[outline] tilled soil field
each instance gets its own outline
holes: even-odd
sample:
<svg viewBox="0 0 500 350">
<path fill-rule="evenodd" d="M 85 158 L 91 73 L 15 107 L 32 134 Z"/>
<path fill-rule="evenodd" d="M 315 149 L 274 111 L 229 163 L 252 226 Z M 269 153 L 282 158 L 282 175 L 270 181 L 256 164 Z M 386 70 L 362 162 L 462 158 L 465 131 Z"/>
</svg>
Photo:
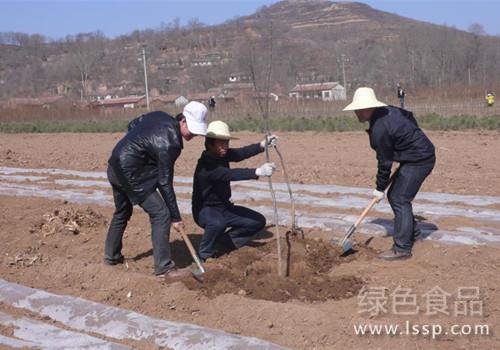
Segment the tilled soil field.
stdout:
<svg viewBox="0 0 500 350">
<path fill-rule="evenodd" d="M 121 136 L 117 134 L 37 134 L 31 135 L 0 135 L 0 166 L 5 168 L 1 179 L 10 190 L 0 195 L 0 234 L 3 242 L 0 251 L 0 274 L 3 279 L 54 293 L 71 295 L 165 319 L 192 323 L 233 333 L 261 338 L 289 348 L 301 349 L 494 349 L 499 342 L 500 306 L 498 247 L 496 243 L 477 245 L 461 241 L 453 245 L 430 239 L 415 244 L 413 259 L 400 262 L 385 262 L 376 258 L 377 253 L 391 246 L 391 237 L 358 233 L 356 253 L 340 258 L 340 248 L 331 243 L 331 238 L 341 236 L 344 231 L 335 226 L 329 230 L 319 227 L 304 227 L 304 238 L 286 234 L 287 226 L 281 226 L 284 276 L 278 276 L 275 230 L 271 225 L 249 246 L 208 262 L 201 282 L 189 277 L 176 281 L 165 282 L 152 275 L 152 253 L 148 218 L 139 208 L 135 210 L 124 237 L 125 264 L 111 267 L 102 263 L 104 239 L 113 208 L 97 197 L 92 203 L 73 201 L 73 197 L 51 197 L 34 186 L 41 181 L 48 181 L 45 189 L 60 192 L 65 184 L 53 181 L 58 174 L 49 174 L 41 180 L 30 169 L 22 180 L 7 174 L 7 168 L 19 175 L 22 169 L 52 168 L 84 171 L 103 172 L 111 149 Z M 440 230 L 456 230 L 462 227 L 490 226 L 493 231 L 481 233 L 487 238 L 494 237 L 496 227 L 495 214 L 499 206 L 493 199 L 500 195 L 500 172 L 498 132 L 428 133 L 437 147 L 438 162 L 435 170 L 423 187 L 423 191 L 443 194 L 472 195 L 492 201 L 461 216 L 434 217 L 428 213 L 427 224 L 438 224 Z M 280 148 L 285 158 L 292 183 L 306 185 L 340 185 L 361 188 L 372 186 L 376 164 L 365 133 L 282 133 L 280 137 Z M 176 165 L 176 176 L 190 177 L 202 148 L 202 139 L 188 143 Z M 179 235 L 172 231 L 171 240 L 174 259 L 179 267 L 191 265 L 189 253 Z M 355 328 L 361 325 L 398 325 L 398 332 L 393 335 L 357 335 Z M 196 247 L 202 231 L 185 212 L 188 233 Z M 232 142 L 236 146 L 259 140 L 261 135 L 239 132 L 240 140 Z M 355 206 L 331 210 L 356 217 L 362 211 Z M 311 208 L 308 213 L 318 211 L 314 204 L 329 197 L 328 192 L 301 206 Z M 489 335 L 481 335 L 466 331 L 480 325 L 488 325 Z M 253 167 L 264 161 L 262 155 L 240 164 Z M 430 324 L 443 327 L 442 334 L 425 333 Z M 126 345 L 145 349 L 154 348 L 151 344 L 131 342 Z M 390 215 L 383 211 L 372 216 L 389 221 Z M 270 206 L 270 199 L 259 199 L 253 204 Z M 179 194 L 179 200 L 189 200 L 189 192 Z M 0 334 L 7 335 L 13 332 L 8 329 L 0 330 Z M 95 193 L 101 184 L 96 183 L 90 187 Z M 67 175 L 66 181 L 78 179 L 76 175 Z M 287 205 L 282 203 L 280 212 L 288 211 Z M 283 182 L 279 172 L 273 180 Z M 330 207 L 322 207 L 321 212 L 328 212 Z"/>
</svg>

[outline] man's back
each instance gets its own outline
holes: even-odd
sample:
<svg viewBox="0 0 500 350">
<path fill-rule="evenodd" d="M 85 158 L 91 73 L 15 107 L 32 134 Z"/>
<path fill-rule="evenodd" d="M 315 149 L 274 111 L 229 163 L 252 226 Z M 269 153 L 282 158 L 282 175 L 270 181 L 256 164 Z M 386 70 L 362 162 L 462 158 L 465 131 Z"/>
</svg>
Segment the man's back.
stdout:
<svg viewBox="0 0 500 350">
<path fill-rule="evenodd" d="M 171 116 L 163 112 L 150 112 L 139 117 L 130 123 L 128 132 L 116 145 L 108 162 L 122 185 L 127 187 L 134 202 L 138 201 L 154 190 L 159 179 L 159 173 L 162 168 L 162 173 L 170 171 L 182 148 L 182 140 L 179 128 L 179 123 Z"/>
<path fill-rule="evenodd" d="M 118 158 L 122 163 L 128 159 L 141 159 L 144 161 L 148 158 L 155 158 L 156 152 L 160 149 L 166 149 L 170 146 L 178 148 L 183 144 L 178 129 L 178 122 L 171 116 L 163 112 L 158 111 L 142 115 L 129 123 L 129 129 L 127 133 L 117 144 L 113 150 L 112 154 L 112 158 Z M 141 162 L 136 165 L 140 166 Z"/>
<path fill-rule="evenodd" d="M 377 157 L 383 160 L 388 160 L 402 162 L 418 162 L 426 160 L 433 157 L 435 153 L 433 144 L 419 127 L 416 120 L 411 112 L 392 106 L 378 108 L 372 118 L 369 131 L 371 147 L 377 152 Z"/>
</svg>

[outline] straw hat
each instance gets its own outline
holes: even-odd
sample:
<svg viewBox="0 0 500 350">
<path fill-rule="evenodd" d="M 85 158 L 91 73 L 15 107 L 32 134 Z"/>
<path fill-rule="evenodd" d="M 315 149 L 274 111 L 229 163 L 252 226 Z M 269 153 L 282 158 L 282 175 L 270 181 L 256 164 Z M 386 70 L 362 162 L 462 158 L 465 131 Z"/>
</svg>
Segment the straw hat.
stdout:
<svg viewBox="0 0 500 350">
<path fill-rule="evenodd" d="M 361 87 L 356 90 L 354 94 L 352 103 L 345 107 L 343 111 L 359 110 L 362 109 L 378 107 L 386 106 L 388 105 L 377 100 L 375 93 L 373 89 L 368 87 Z"/>
<path fill-rule="evenodd" d="M 226 140 L 239 139 L 230 135 L 229 127 L 225 122 L 219 121 L 213 121 L 208 125 L 206 137 L 215 139 Z"/>
</svg>

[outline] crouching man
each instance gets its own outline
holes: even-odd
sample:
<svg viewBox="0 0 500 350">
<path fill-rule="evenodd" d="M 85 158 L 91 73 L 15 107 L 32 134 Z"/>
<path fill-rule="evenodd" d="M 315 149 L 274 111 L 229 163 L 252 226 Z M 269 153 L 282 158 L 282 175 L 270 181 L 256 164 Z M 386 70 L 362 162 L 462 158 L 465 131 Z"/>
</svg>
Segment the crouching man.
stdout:
<svg viewBox="0 0 500 350">
<path fill-rule="evenodd" d="M 373 193 L 379 201 L 383 199 L 385 189 L 390 185 L 387 195 L 389 202 L 394 213 L 394 225 L 393 248 L 379 255 L 381 259 L 391 260 L 405 259 L 410 257 L 414 241 L 421 237 L 421 232 L 417 229 L 412 209 L 412 202 L 424 181 L 434 168 L 435 162 L 435 149 L 431 141 L 419 127 L 412 113 L 403 109 L 387 105 L 377 100 L 373 89 L 366 87 L 361 87 L 356 90 L 353 98 L 353 102 L 344 108 L 344 111 L 354 111 L 360 122 L 369 122 L 368 133 L 371 147 L 375 150 L 378 163 L 378 169 L 376 177 L 376 188 Z M 394 177 L 392 184 L 390 184 L 390 178 L 391 168 L 394 161 L 399 162 L 400 166 Z"/>
<path fill-rule="evenodd" d="M 225 252 L 242 247 L 257 233 L 264 228 L 266 221 L 263 215 L 246 207 L 234 205 L 230 200 L 231 196 L 230 182 L 235 181 L 257 179 L 261 176 L 272 176 L 276 166 L 272 163 L 265 163 L 258 168 L 239 168 L 231 169 L 229 163 L 241 161 L 254 156 L 264 151 L 266 140 L 240 148 L 229 148 L 229 141 L 236 138 L 231 136 L 228 125 L 220 120 L 209 123 L 205 140 L 205 150 L 198 161 L 193 180 L 192 211 L 195 222 L 204 229 L 202 240 L 199 249 L 199 255 L 202 260 L 216 257 L 216 245 Z M 268 138 L 268 145 L 276 145 L 277 137 L 273 135 Z"/>
</svg>

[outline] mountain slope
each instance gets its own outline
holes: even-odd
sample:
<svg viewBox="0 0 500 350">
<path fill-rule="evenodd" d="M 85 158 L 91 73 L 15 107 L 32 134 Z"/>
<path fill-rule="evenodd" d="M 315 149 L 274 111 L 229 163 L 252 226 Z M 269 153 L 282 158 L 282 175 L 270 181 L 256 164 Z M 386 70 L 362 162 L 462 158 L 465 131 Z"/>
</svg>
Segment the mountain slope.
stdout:
<svg viewBox="0 0 500 350">
<path fill-rule="evenodd" d="M 105 38 L 99 33 L 87 33 L 56 42 L 44 41 L 40 37 L 11 33 L 0 33 L 0 72 L 0 98 L 61 93 L 73 96 L 90 98 L 98 95 L 115 94 L 121 96 L 143 92 L 143 74 L 141 58 L 142 47 L 146 45 L 150 88 L 160 94 L 200 92 L 228 83 L 228 77 L 235 72 L 246 74 L 254 68 L 257 80 L 262 81 L 268 66 L 272 41 L 273 67 L 273 89 L 284 92 L 298 82 L 342 81 L 345 72 L 347 86 L 353 88 L 361 84 L 367 84 L 391 87 L 399 80 L 415 88 L 456 84 L 488 84 L 500 71 L 499 38 L 475 35 L 454 29 L 417 21 L 374 9 L 367 5 L 356 2 L 304 1 L 282 1 L 260 9 L 253 15 L 238 18 L 217 26 L 202 26 L 195 22 L 181 29 L 175 22 L 156 30 L 137 31 L 112 40 Z"/>
</svg>

